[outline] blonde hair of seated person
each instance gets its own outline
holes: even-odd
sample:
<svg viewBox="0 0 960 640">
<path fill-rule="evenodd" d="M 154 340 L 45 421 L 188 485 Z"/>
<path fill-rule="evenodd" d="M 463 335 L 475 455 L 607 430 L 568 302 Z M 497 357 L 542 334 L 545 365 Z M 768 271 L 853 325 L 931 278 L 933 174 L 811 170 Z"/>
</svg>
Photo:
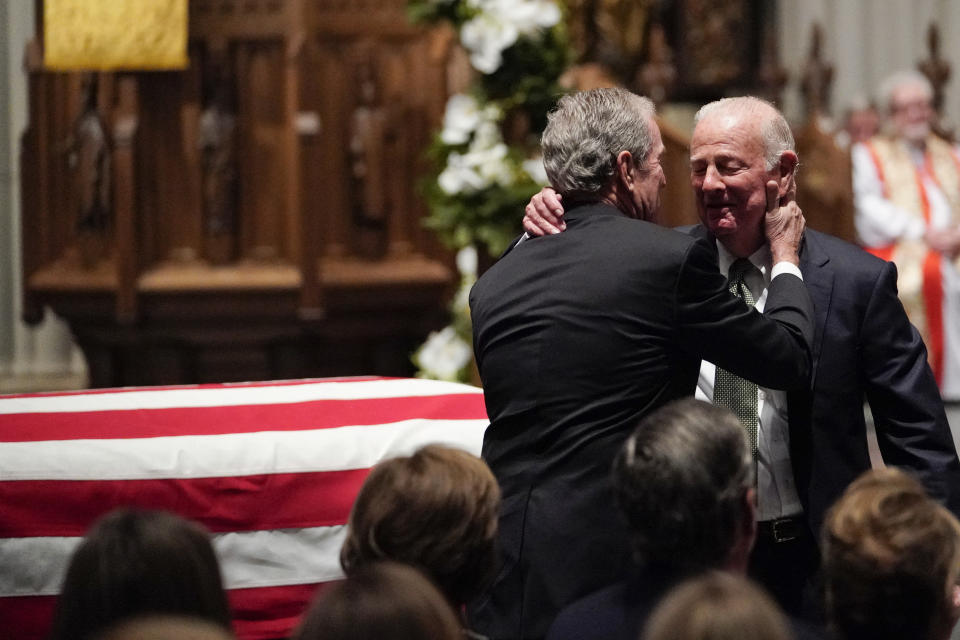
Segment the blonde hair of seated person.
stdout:
<svg viewBox="0 0 960 640">
<path fill-rule="evenodd" d="M 746 578 L 725 572 L 713 571 L 682 583 L 667 594 L 650 616 L 640 640 L 792 640 L 792 636 L 785 616 L 770 597 Z"/>
<path fill-rule="evenodd" d="M 918 481 L 900 470 L 889 468 L 866 472 L 851 484 L 830 511 L 824 528 L 822 545 L 827 619 L 832 629 L 842 640 L 943 640 L 948 638 L 960 612 L 960 589 L 957 585 L 960 572 L 960 524 L 953 515 L 929 496 Z"/>
</svg>

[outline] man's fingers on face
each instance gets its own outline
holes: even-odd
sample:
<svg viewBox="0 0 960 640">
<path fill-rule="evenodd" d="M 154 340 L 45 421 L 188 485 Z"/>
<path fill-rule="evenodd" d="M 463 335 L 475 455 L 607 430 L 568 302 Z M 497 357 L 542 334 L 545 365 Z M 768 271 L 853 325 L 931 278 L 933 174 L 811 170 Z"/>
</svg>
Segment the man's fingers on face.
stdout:
<svg viewBox="0 0 960 640">
<path fill-rule="evenodd" d="M 773 213 L 779 205 L 779 189 L 777 183 L 774 181 L 768 181 L 766 184 L 766 195 L 767 213 Z"/>
<path fill-rule="evenodd" d="M 787 189 L 783 196 L 778 200 L 781 207 L 791 202 L 795 201 L 796 191 L 796 184 L 794 179 L 792 175 L 788 184 Z"/>
</svg>

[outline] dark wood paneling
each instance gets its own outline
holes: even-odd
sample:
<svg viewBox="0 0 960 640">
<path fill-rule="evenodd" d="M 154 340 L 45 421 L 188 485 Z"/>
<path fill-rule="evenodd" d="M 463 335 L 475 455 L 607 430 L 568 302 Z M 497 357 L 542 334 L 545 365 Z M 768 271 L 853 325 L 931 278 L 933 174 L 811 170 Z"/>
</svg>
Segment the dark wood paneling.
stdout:
<svg viewBox="0 0 960 640">
<path fill-rule="evenodd" d="M 24 273 L 30 320 L 37 320 L 42 303 L 66 317 L 89 362 L 93 386 L 195 382 L 318 375 L 372 374 L 407 375 L 413 372 L 409 354 L 430 330 L 441 326 L 452 280 L 451 257 L 419 223 L 425 211 L 416 190 L 425 148 L 444 111 L 448 48 L 438 55 L 435 34 L 406 24 L 404 0 L 346 3 L 293 0 L 191 0 L 190 7 L 189 69 L 173 73 L 97 73 L 97 113 L 109 134 L 110 187 L 108 225 L 78 234 L 78 194 L 83 184 L 71 155 L 83 110 L 81 73 L 47 73 L 32 59 L 30 74 L 30 125 L 23 139 Z"/>
</svg>

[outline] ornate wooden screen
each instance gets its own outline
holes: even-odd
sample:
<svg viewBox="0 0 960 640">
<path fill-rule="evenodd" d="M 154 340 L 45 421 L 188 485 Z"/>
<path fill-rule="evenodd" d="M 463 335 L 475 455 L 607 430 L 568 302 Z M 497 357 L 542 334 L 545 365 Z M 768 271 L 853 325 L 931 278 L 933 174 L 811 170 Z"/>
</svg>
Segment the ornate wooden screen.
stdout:
<svg viewBox="0 0 960 640">
<path fill-rule="evenodd" d="M 215 381 L 312 375 L 409 374 L 409 351 L 442 320 L 444 295 L 451 280 L 450 259 L 418 221 L 425 212 L 415 190 L 430 132 L 438 123 L 445 103 L 449 37 L 407 24 L 404 0 L 190 0 L 189 68 L 183 72 L 50 73 L 40 65 L 41 36 L 29 48 L 30 124 L 23 140 L 24 267 L 27 316 L 36 320 L 47 304 L 68 320 L 89 361 L 92 385 Z"/>
</svg>

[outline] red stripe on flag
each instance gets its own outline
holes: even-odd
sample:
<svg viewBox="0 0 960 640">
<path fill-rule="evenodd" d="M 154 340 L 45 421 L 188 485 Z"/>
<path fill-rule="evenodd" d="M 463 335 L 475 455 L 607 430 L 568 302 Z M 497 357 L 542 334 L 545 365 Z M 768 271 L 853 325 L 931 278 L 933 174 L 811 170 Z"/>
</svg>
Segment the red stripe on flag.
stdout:
<svg viewBox="0 0 960 640">
<path fill-rule="evenodd" d="M 0 482 L 0 502 L 3 506 L 3 516 L 0 520 L 0 537 L 82 536 L 98 517 L 117 507 L 132 506 L 143 509 L 163 509 L 202 523 L 213 532 L 315 527 L 345 524 L 354 500 L 370 469 L 341 471 L 271 474 L 231 477 L 180 479 L 66 481 L 16 481 Z"/>
<path fill-rule="evenodd" d="M 52 625 L 52 617 L 56 600 L 56 596 L 30 596 L 26 597 L 0 597 L 0 637 L 21 640 L 44 640 L 48 635 Z"/>
<path fill-rule="evenodd" d="M 184 407 L 51 413 L 0 414 L 0 442 L 24 442 L 54 440 L 137 438 L 194 435 L 215 435 L 269 431 L 288 431 L 330 428 L 352 425 L 373 425 L 427 417 L 438 420 L 486 419 L 483 394 L 448 395 L 341 400 L 322 400 L 294 403 L 201 407 Z"/>
<path fill-rule="evenodd" d="M 326 587 L 334 583 L 329 582 L 320 584 L 288 585 L 265 588 L 237 589 L 228 591 L 229 600 L 234 614 L 234 627 L 239 640 L 263 640 L 292 637 L 293 632 L 308 609 L 313 598 Z"/>
<path fill-rule="evenodd" d="M 315 594 L 331 583 L 323 583 L 229 590 L 228 597 L 234 616 L 234 629 L 239 640 L 264 640 L 289 637 L 298 624 Z M 21 640 L 45 640 L 51 628 L 56 596 L 0 597 L 0 637 Z"/>
</svg>

